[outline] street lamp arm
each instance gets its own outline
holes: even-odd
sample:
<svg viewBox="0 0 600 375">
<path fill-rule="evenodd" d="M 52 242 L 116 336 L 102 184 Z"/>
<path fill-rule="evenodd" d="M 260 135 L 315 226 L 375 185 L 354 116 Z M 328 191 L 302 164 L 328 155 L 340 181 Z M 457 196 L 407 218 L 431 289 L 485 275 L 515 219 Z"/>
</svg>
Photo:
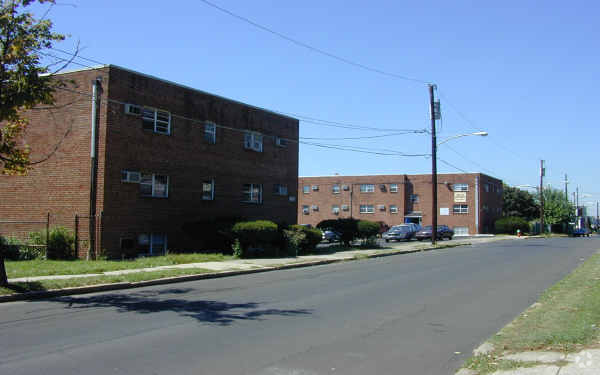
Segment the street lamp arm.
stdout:
<svg viewBox="0 0 600 375">
<path fill-rule="evenodd" d="M 480 136 L 487 136 L 488 134 L 487 132 L 483 131 L 478 131 L 480 132 L 476 132 L 467 134 L 463 134 L 452 136 L 443 140 L 436 145 L 439 146 L 451 140 L 462 137 L 475 135 Z"/>
</svg>

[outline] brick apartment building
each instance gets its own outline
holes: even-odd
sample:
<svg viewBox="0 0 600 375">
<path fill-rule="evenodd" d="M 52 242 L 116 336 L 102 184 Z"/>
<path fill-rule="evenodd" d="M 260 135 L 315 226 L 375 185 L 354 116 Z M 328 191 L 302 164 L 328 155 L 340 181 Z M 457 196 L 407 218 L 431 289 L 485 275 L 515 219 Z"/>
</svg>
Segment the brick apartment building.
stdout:
<svg viewBox="0 0 600 375">
<path fill-rule="evenodd" d="M 126 252 L 158 254 L 166 250 L 194 249 L 194 243 L 181 232 L 183 223 L 218 217 L 266 218 L 279 222 L 295 223 L 297 214 L 296 189 L 298 185 L 298 149 L 299 123 L 296 119 L 112 65 L 60 74 L 55 77 L 68 83 L 66 88 L 56 91 L 54 109 L 38 109 L 30 111 L 26 139 L 32 150 L 31 160 L 48 159 L 32 168 L 27 176 L 0 176 L 0 234 L 7 235 L 32 228 L 27 223 L 41 223 L 50 213 L 50 226 L 62 225 L 78 231 L 79 256 L 85 256 L 88 231 L 95 242 L 93 251 L 105 251 L 114 257 Z M 92 81 L 100 78 L 101 82 L 100 104 L 97 113 L 97 162 L 95 199 L 91 189 L 91 145 Z M 95 220 L 88 220 L 91 205 L 95 205 Z"/>
<path fill-rule="evenodd" d="M 408 222 L 414 222 L 424 225 L 432 225 L 432 198 L 431 175 L 373 175 L 371 176 L 348 176 L 300 177 L 298 195 L 298 223 L 315 225 L 324 219 L 346 218 L 351 217 L 373 221 L 381 221 L 390 226 Z M 480 173 L 467 174 L 438 174 L 438 225 L 447 225 L 459 235 L 489 233 L 493 231 L 494 221 L 502 216 L 502 181 Z"/>
</svg>

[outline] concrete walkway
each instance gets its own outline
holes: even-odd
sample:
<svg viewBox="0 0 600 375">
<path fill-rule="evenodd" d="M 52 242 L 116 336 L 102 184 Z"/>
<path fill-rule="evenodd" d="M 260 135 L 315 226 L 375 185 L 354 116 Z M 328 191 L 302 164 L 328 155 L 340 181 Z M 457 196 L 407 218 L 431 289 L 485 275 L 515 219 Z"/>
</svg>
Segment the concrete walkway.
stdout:
<svg viewBox="0 0 600 375">
<path fill-rule="evenodd" d="M 414 241 L 398 242 L 383 243 L 386 248 L 381 249 L 340 251 L 333 253 L 284 258 L 238 259 L 219 262 L 207 262 L 162 266 L 147 268 L 110 271 L 100 273 L 69 275 L 54 275 L 18 278 L 9 279 L 9 282 L 27 282 L 56 279 L 66 279 L 129 274 L 133 273 L 192 268 L 198 268 L 207 269 L 215 272 L 236 271 L 278 268 L 282 266 L 291 265 L 311 264 L 321 261 L 340 261 L 366 257 L 372 257 L 406 253 L 433 249 L 430 243 Z M 448 241 L 438 241 L 438 246 L 457 246 L 489 242 L 507 239 L 514 239 L 514 236 L 483 236 L 479 237 L 458 238 Z M 319 249 L 326 253 L 326 248 Z"/>
</svg>

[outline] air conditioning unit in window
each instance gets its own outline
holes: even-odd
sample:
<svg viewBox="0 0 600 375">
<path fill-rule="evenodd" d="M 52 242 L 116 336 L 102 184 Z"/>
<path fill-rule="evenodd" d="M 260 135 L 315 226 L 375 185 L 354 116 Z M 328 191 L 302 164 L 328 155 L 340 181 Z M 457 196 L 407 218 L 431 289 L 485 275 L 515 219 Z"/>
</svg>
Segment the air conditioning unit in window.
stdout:
<svg viewBox="0 0 600 375">
<path fill-rule="evenodd" d="M 378 205 L 378 209 L 381 211 L 385 211 L 385 205 Z"/>
<path fill-rule="evenodd" d="M 133 183 L 139 183 L 141 180 L 141 173 L 136 171 L 122 171 L 122 182 Z"/>
<path fill-rule="evenodd" d="M 288 140 L 283 138 L 277 137 L 276 136 L 275 142 L 277 146 L 282 147 L 287 147 L 288 143 Z"/>
<path fill-rule="evenodd" d="M 349 210 L 349 206 L 347 205 L 342 205 L 342 209 L 343 211 L 347 211 Z"/>
<path fill-rule="evenodd" d="M 134 115 L 138 116 L 142 114 L 142 110 L 141 106 L 136 105 L 132 104 L 125 104 L 125 113 L 130 115 Z"/>
</svg>

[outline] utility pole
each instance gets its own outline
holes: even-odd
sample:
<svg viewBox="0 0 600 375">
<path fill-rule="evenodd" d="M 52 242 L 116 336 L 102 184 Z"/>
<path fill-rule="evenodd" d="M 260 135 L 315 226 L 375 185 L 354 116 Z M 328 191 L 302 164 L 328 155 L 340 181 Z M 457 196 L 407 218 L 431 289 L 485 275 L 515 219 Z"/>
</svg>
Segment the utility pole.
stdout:
<svg viewBox="0 0 600 375">
<path fill-rule="evenodd" d="M 597 200 L 596 219 L 596 232 L 598 232 L 598 225 L 600 224 L 599 217 L 599 203 Z"/>
<path fill-rule="evenodd" d="M 568 181 L 567 174 L 565 174 L 565 180 L 564 178 L 565 188 L 565 198 L 568 202 L 568 187 L 567 189 Z"/>
<path fill-rule="evenodd" d="M 543 184 L 543 178 L 545 175 L 544 160 L 541 160 L 540 167 L 540 215 L 541 231 L 542 235 L 545 231 L 544 222 L 544 205 Z"/>
<path fill-rule="evenodd" d="M 575 200 L 576 206 L 576 219 L 577 225 L 576 223 L 577 228 L 581 228 L 580 224 L 579 213 L 580 213 L 579 206 L 579 189 L 577 185 L 576 190 L 576 196 Z"/>
<path fill-rule="evenodd" d="M 434 95 L 434 91 L 437 87 L 433 84 L 429 84 L 430 108 L 431 124 L 432 158 L 432 228 L 431 241 L 432 245 L 436 245 L 437 229 L 437 155 L 436 125 L 436 115 Z"/>
<path fill-rule="evenodd" d="M 90 192 L 88 232 L 89 236 L 88 240 L 89 244 L 86 259 L 89 260 L 95 250 L 96 246 L 95 240 L 96 238 L 96 222 L 95 218 L 96 214 L 96 196 L 97 192 L 96 183 L 97 158 L 96 156 L 97 148 L 96 141 L 98 124 L 99 104 L 99 93 L 101 96 L 101 78 L 99 77 L 92 81 L 92 100 L 91 123 L 90 161 Z"/>
</svg>

